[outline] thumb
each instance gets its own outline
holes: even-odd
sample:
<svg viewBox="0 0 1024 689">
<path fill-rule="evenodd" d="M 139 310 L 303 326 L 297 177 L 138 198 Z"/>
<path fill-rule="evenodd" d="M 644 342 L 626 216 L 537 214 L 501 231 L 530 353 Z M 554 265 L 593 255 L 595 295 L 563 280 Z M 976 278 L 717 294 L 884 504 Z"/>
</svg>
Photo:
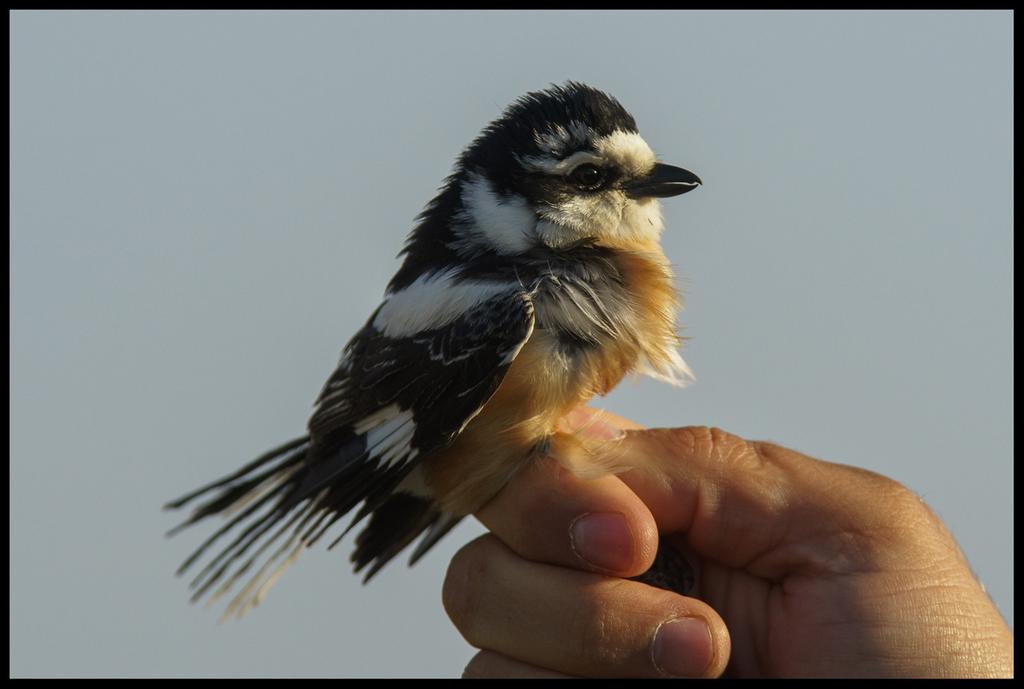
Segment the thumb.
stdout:
<svg viewBox="0 0 1024 689">
<path fill-rule="evenodd" d="M 917 498 L 897 482 L 866 470 L 818 460 L 774 444 L 748 440 L 716 428 L 694 427 L 643 430 L 635 423 L 602 411 L 597 422 L 605 434 L 615 434 L 617 428 L 623 431 L 615 442 L 596 444 L 597 462 L 629 468 L 617 475 L 649 509 L 661 534 L 685 534 L 688 547 L 696 554 L 771 580 L 802 571 L 844 571 L 851 566 L 850 558 L 875 558 L 879 555 L 849 547 L 862 533 L 893 528 L 892 502 Z M 579 423 L 580 433 L 589 433 L 587 423 Z"/>
</svg>

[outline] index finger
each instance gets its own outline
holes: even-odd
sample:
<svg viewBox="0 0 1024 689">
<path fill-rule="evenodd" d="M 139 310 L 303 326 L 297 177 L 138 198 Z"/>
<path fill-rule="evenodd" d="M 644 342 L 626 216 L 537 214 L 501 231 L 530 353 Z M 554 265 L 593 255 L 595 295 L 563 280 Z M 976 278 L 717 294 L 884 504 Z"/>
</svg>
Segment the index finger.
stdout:
<svg viewBox="0 0 1024 689">
<path fill-rule="evenodd" d="M 687 427 L 628 431 L 620 442 L 605 449 L 614 456 L 598 460 L 628 468 L 618 476 L 648 506 L 662 533 L 684 533 L 694 553 L 772 580 L 794 571 L 843 572 L 855 567 L 877 567 L 894 554 L 871 544 L 893 543 L 907 523 L 906 515 L 921 511 L 918 497 L 897 482 L 865 469 L 819 460 L 771 443 L 750 441 L 717 428 Z M 615 425 L 620 419 L 606 413 L 602 421 Z"/>
<path fill-rule="evenodd" d="M 477 518 L 513 551 L 528 560 L 624 577 L 636 576 L 649 568 L 657 552 L 658 542 L 657 526 L 650 510 L 616 475 L 587 480 L 576 477 L 551 457 L 542 457 L 517 474 L 501 493 L 477 513 Z"/>
</svg>

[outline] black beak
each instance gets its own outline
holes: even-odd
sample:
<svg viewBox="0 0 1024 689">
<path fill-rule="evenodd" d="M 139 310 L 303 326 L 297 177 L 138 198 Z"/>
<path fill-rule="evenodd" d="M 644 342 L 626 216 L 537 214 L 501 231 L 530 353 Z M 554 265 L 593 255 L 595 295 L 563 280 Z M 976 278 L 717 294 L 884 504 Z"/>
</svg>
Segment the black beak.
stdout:
<svg viewBox="0 0 1024 689">
<path fill-rule="evenodd" d="M 626 194 L 632 198 L 659 197 L 669 197 L 679 195 L 687 192 L 702 184 L 700 178 L 690 171 L 670 165 L 658 163 L 654 167 L 650 174 L 643 178 L 630 182 L 623 187 Z"/>
</svg>

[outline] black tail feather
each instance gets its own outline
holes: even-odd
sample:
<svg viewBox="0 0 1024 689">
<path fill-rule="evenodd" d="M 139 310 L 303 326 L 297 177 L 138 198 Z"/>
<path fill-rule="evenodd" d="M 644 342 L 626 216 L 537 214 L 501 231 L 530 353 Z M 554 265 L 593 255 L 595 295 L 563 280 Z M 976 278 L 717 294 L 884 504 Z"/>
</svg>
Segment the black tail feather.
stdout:
<svg viewBox="0 0 1024 689">
<path fill-rule="evenodd" d="M 369 523 L 356 537 L 356 548 L 351 558 L 355 565 L 354 570 L 358 572 L 371 565 L 364 577 L 363 583 L 368 582 L 375 574 L 425 531 L 424 535 L 409 560 L 409 566 L 413 565 L 444 536 L 461 521 L 463 517 L 447 514 L 438 509 L 434 501 L 404 493 L 395 493 L 366 513 L 372 515 Z"/>
<path fill-rule="evenodd" d="M 420 542 L 411 556 L 409 562 L 409 566 L 413 566 L 435 545 L 463 519 L 463 516 L 449 515 L 442 514 L 430 526 L 428 531 Z"/>
<path fill-rule="evenodd" d="M 405 493 L 395 493 L 366 513 L 373 513 L 369 523 L 356 537 L 356 548 L 351 557 L 355 572 L 359 572 L 372 562 L 373 564 L 364 579 L 364 584 L 406 546 L 434 522 L 438 519 L 440 513 L 432 501 Z"/>
<path fill-rule="evenodd" d="M 334 548 L 372 509 L 367 509 L 368 505 L 378 505 L 386 500 L 391 494 L 392 490 L 404 477 L 408 472 L 407 468 L 395 467 L 390 470 L 378 471 L 372 476 L 366 479 L 363 486 L 333 485 L 326 502 L 338 513 L 347 513 L 362 501 L 365 501 L 363 506 L 343 532 L 328 546 L 329 550 Z"/>
<path fill-rule="evenodd" d="M 425 529 L 437 522 L 439 515 L 428 500 L 392 493 L 411 468 L 401 461 L 390 466 L 367 460 L 365 436 L 348 434 L 329 453 L 320 448 L 313 457 L 309 437 L 298 438 L 267 453 L 232 474 L 167 504 L 167 508 L 180 508 L 204 494 L 213 494 L 195 509 L 183 523 L 173 529 L 169 535 L 214 515 L 229 517 L 228 521 L 202 542 L 177 570 L 180 576 L 213 550 L 216 543 L 238 529 L 226 546 L 221 547 L 190 582 L 193 603 L 213 591 L 211 602 L 227 591 L 243 576 L 255 568 L 256 573 L 230 604 L 227 613 L 242 614 L 257 602 L 285 567 L 303 550 L 319 540 L 339 519 L 363 503 L 346 531 L 372 513 L 371 523 L 357 537 L 356 572 L 374 561 L 367 579 Z M 414 515 L 394 506 L 406 499 L 419 503 Z"/>
<path fill-rule="evenodd" d="M 298 520 L 312 511 L 310 505 L 304 509 L 296 511 L 274 534 L 254 551 L 247 560 L 236 569 L 223 583 L 216 597 L 221 593 L 225 592 L 239 579 L 245 574 L 266 550 L 272 545 Z M 244 554 L 244 550 L 222 566 L 214 576 L 198 590 L 194 593 L 192 598 L 193 602 L 198 601 L 226 572 L 232 561 Z M 268 564 L 276 561 L 291 541 L 289 538 L 268 560 Z"/>
<path fill-rule="evenodd" d="M 284 517 L 272 512 L 265 515 L 250 525 L 199 572 L 190 584 L 190 588 L 197 589 L 193 596 L 194 601 L 200 599 L 206 591 L 225 575 L 233 563 L 243 556 L 260 537 Z"/>
<path fill-rule="evenodd" d="M 219 480 L 189 493 L 165 505 L 164 509 L 178 509 L 199 496 L 242 477 L 263 465 L 301 446 L 308 445 L 310 436 L 302 436 L 265 453 L 235 472 Z"/>
<path fill-rule="evenodd" d="M 276 491 L 268 494 L 235 516 L 226 524 L 216 531 L 209 537 L 182 563 L 177 572 L 179 576 L 186 571 L 216 542 L 223 536 L 247 519 L 254 513 L 275 497 Z M 225 555 L 243 539 L 246 533 L 243 533 L 216 558 L 215 562 Z M 177 529 L 191 525 L 195 521 L 189 520 Z"/>
</svg>

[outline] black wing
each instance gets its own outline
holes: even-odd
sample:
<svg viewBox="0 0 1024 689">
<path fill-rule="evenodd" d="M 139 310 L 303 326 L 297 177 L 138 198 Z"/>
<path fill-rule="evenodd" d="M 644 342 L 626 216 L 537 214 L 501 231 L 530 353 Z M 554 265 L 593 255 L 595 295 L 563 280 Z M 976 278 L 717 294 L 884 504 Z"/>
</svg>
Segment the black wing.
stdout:
<svg viewBox="0 0 1024 689">
<path fill-rule="evenodd" d="M 214 514 L 233 514 L 233 519 L 210 538 L 182 565 L 181 573 L 235 526 L 244 528 L 192 581 L 196 600 L 222 581 L 215 597 L 225 592 L 287 533 L 291 532 L 227 609 L 241 614 L 257 603 L 280 573 L 302 550 L 315 544 L 341 517 L 363 503 L 348 529 L 372 513 L 370 527 L 357 538 L 356 571 L 376 559 L 367 579 L 425 529 L 430 529 L 415 557 L 419 556 L 459 520 L 439 513 L 430 501 L 393 491 L 425 455 L 449 445 L 493 395 L 516 355 L 533 332 L 534 314 L 531 299 L 517 284 L 480 303 L 448 324 L 404 337 L 390 337 L 369 322 L 348 344 L 338 368 L 325 385 L 309 423 L 309 435 L 264 456 L 230 476 L 169 505 L 176 508 L 209 491 L 217 491 L 207 502 L 199 506 L 182 527 Z M 270 566 L 284 558 L 275 570 Z"/>
</svg>

